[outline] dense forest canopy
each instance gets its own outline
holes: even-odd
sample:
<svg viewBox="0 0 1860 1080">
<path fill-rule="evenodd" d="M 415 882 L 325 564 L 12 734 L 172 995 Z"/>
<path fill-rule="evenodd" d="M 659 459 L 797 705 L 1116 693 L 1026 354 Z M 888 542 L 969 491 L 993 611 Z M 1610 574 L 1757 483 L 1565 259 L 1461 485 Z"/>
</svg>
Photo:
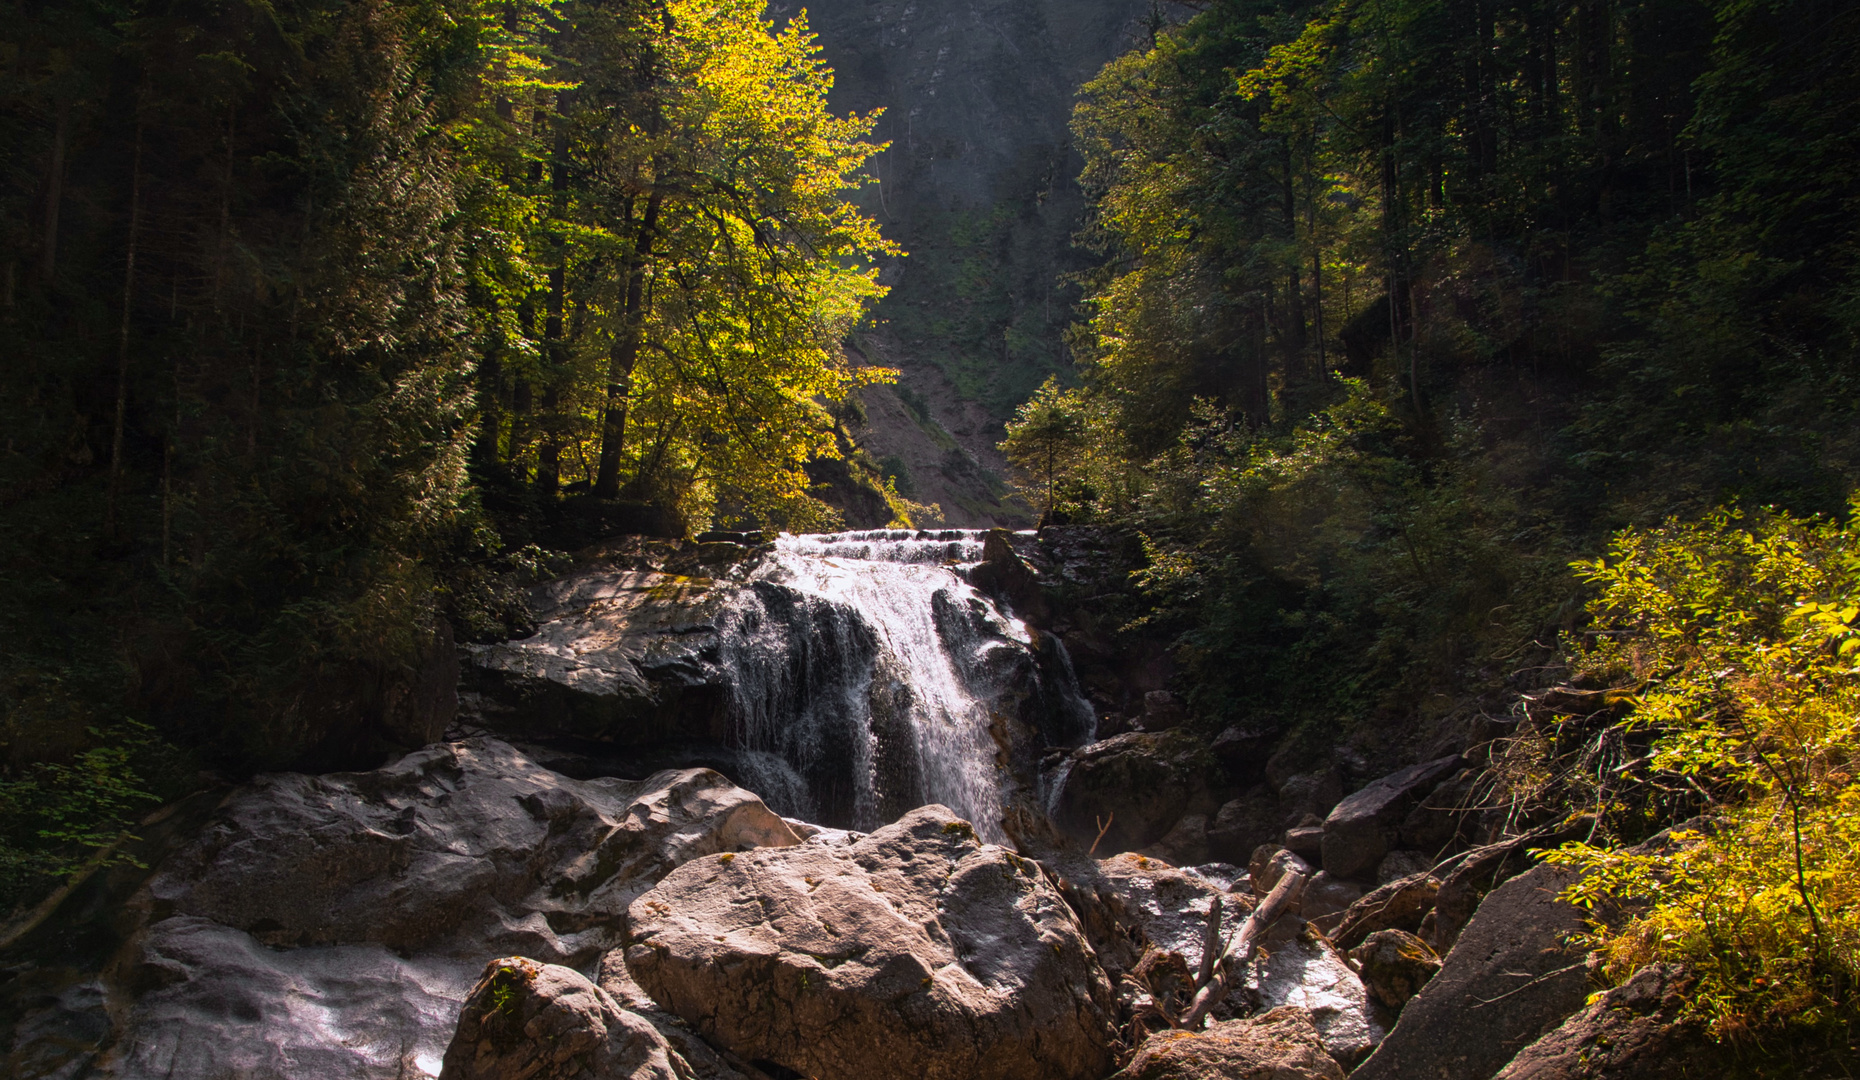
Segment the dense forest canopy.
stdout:
<svg viewBox="0 0 1860 1080">
<path fill-rule="evenodd" d="M 1353 745 L 1416 761 L 1450 728 L 1482 732 L 1489 793 L 1521 821 L 1586 825 L 1554 858 L 1586 870 L 1585 903 L 1631 893 L 1660 902 L 1595 940 L 1615 976 L 1651 959 L 1682 959 L 1705 973 L 1698 1013 L 1725 1040 L 1789 1025 L 1853 1025 L 1860 975 L 1853 661 L 1860 652 L 1860 69 L 1860 6 L 1831 0 L 1205 0 L 1158 7 L 1141 41 L 1082 88 L 1072 127 L 1090 207 L 1069 371 L 1024 403 L 1002 446 L 1047 522 L 1095 525 L 1134 552 L 1130 587 L 1092 602 L 1134 651 L 1161 642 L 1201 727 L 1256 735 L 1295 759 Z M 900 525 L 918 512 L 848 438 L 855 391 L 891 373 L 849 361 L 844 342 L 884 292 L 877 266 L 900 251 L 849 201 L 878 145 L 872 115 L 837 116 L 805 16 L 779 24 L 748 0 L 3 0 L 0 52 L 0 907 L 33 895 L 112 844 L 144 812 L 221 776 L 346 765 L 429 740 L 418 700 L 453 664 L 455 639 L 499 640 L 526 625 L 515 587 L 604 533 L 840 525 L 818 482 L 828 466 Z M 1712 831 L 1651 855 L 1630 846 L 1702 813 Z"/>
<path fill-rule="evenodd" d="M 1736 502 L 1830 515 L 1843 512 L 1855 470 L 1856 87 L 1847 57 L 1860 35 L 1860 15 L 1841 3 L 1345 1 L 1325 5 L 1215 2 L 1109 66 L 1083 90 L 1075 121 L 1096 210 L 1086 239 L 1102 253 L 1073 342 L 1084 386 L 1053 385 L 1029 405 L 1007 446 L 1056 513 L 1120 522 L 1148 537 L 1157 618 L 1179 616 L 1205 666 L 1210 707 L 1286 717 L 1412 707 L 1414 695 L 1511 671 L 1500 659 L 1534 639 L 1553 644 L 1557 611 L 1573 612 L 1569 559 L 1598 551 L 1611 529 Z"/>
<path fill-rule="evenodd" d="M 777 27 L 751 2 L 182 3 L 8 4 L 0 68 L 5 171 L 0 188 L 0 328 L 5 340 L 0 468 L 0 725 L 8 882 L 57 868 L 138 804 L 190 786 L 193 769 L 342 761 L 357 750 L 356 713 L 403 725 L 409 674 L 450 654 L 452 632 L 503 634 L 514 611 L 498 574 L 534 563 L 568 493 L 596 496 L 597 524 L 681 534 L 711 523 L 820 528 L 838 518 L 812 494 L 804 465 L 842 453 L 835 403 L 888 372 L 848 363 L 840 342 L 882 290 L 873 259 L 896 251 L 847 200 L 869 155 L 872 117 L 829 114 L 830 77 L 803 18 Z"/>
<path fill-rule="evenodd" d="M 1469 724 L 1491 739 L 1490 791 L 1522 821 L 1590 812 L 1589 841 L 1559 856 L 1591 872 L 1584 902 L 1661 896 L 1653 915 L 1598 939 L 1620 979 L 1650 960 L 1682 960 L 1708 972 L 1695 1012 L 1731 1041 L 1789 1024 L 1850 1023 L 1860 962 L 1852 799 L 1855 587 L 1848 499 L 1860 478 L 1860 275 L 1859 8 L 1820 0 L 1338 0 L 1321 4 L 1212 0 L 1086 84 L 1074 119 L 1095 212 L 1086 239 L 1101 254 L 1072 343 L 1083 385 L 1048 384 L 1010 425 L 1005 450 L 1050 518 L 1102 522 L 1141 541 L 1140 589 L 1124 604 L 1130 640 L 1160 635 L 1186 668 L 1200 711 L 1319 757 L 1341 744 L 1426 754 L 1431 740 Z M 1682 854 L 1627 856 L 1625 847 L 1700 813 L 1717 815 L 1721 835 Z"/>
</svg>

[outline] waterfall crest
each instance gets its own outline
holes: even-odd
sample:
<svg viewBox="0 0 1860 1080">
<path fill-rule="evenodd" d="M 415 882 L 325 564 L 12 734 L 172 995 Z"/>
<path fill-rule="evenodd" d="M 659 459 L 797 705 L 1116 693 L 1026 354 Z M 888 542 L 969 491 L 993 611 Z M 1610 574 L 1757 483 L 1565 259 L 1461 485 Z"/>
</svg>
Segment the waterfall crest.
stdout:
<svg viewBox="0 0 1860 1080">
<path fill-rule="evenodd" d="M 1044 641 L 970 585 L 966 571 L 982 558 L 983 532 L 881 530 L 778 538 L 723 621 L 720 660 L 729 677 L 732 738 L 744 753 L 743 781 L 786 814 L 867 831 L 925 803 L 943 803 L 970 821 L 985 840 L 1003 841 L 1004 790 L 1010 783 L 1008 757 L 1015 726 L 1065 734 L 1065 741 L 1090 739 L 1091 715 L 1056 639 Z"/>
</svg>

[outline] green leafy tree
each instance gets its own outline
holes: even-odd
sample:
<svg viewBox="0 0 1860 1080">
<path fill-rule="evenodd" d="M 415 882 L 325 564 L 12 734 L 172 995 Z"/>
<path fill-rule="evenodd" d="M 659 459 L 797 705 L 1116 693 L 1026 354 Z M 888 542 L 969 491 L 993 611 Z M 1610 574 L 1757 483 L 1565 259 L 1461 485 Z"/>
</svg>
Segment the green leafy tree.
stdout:
<svg viewBox="0 0 1860 1080">
<path fill-rule="evenodd" d="M 1088 427 L 1080 392 L 1062 388 L 1056 377 L 1049 376 L 1034 397 L 1020 407 L 1014 419 L 1006 424 L 1007 438 L 1000 444 L 1010 463 L 1044 489 L 1045 514 L 1051 517 L 1057 505 L 1057 488 L 1062 478 L 1080 475 L 1083 471 Z"/>
</svg>

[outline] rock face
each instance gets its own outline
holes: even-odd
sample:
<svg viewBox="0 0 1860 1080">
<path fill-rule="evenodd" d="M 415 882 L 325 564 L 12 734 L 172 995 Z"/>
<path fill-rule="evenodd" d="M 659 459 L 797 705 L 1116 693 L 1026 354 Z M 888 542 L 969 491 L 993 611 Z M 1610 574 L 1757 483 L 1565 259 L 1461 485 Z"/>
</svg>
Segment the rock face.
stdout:
<svg viewBox="0 0 1860 1080">
<path fill-rule="evenodd" d="M 645 781 L 573 781 L 542 769 L 496 739 L 474 739 L 418 751 L 377 772 L 316 777 L 288 774 L 263 777 L 231 797 L 197 843 L 168 862 L 148 884 L 149 899 L 163 911 L 202 919 L 249 934 L 262 945 L 281 948 L 373 942 L 404 952 L 456 945 L 460 951 L 519 953 L 553 962 L 582 963 L 619 944 L 618 922 L 631 900 L 672 868 L 698 855 L 799 842 L 799 836 L 755 796 L 708 770 L 669 771 Z"/>
<path fill-rule="evenodd" d="M 1343 1080 L 1344 1070 L 1326 1053 L 1309 1016 L 1298 1008 L 1280 1007 L 1257 1017 L 1213 1023 L 1204 1033 L 1169 1031 L 1150 1036 L 1114 1080 Z"/>
<path fill-rule="evenodd" d="M 724 741 L 723 678 L 717 664 L 723 621 L 741 587 L 722 577 L 753 551 L 727 542 L 697 546 L 687 556 L 670 544 L 635 542 L 632 548 L 592 562 L 566 576 L 531 588 L 527 601 L 538 628 L 529 638 L 469 647 L 464 700 L 468 717 L 501 732 L 523 736 L 569 736 L 624 745 L 680 740 Z"/>
<path fill-rule="evenodd" d="M 512 957 L 493 961 L 467 998 L 453 1039 L 444 1056 L 440 1080 L 562 1080 L 597 1077 L 601 1080 L 688 1080 L 694 1073 L 647 1020 L 624 1010 L 605 992 L 572 969 Z"/>
<path fill-rule="evenodd" d="M 1404 819 L 1400 829 L 1401 844 L 1433 856 L 1458 843 L 1470 842 L 1476 830 L 1479 776 L 1475 770 L 1465 769 L 1443 782 Z"/>
<path fill-rule="evenodd" d="M 1333 936 L 1335 943 L 1342 949 L 1352 949 L 1374 932 L 1390 929 L 1417 932 L 1433 906 L 1441 884 L 1439 880 L 1423 873 L 1382 885 L 1354 902 L 1345 912 Z"/>
<path fill-rule="evenodd" d="M 1684 969 L 1674 965 L 1650 965 L 1635 973 L 1624 985 L 1614 988 L 1518 1054 L 1494 1080 L 1661 1080 L 1716 1075 L 1723 1070 L 1711 1068 L 1711 1059 L 1718 1055 L 1697 1029 L 1677 1022 L 1693 983 Z"/>
<path fill-rule="evenodd" d="M 250 1080 L 390 1080 L 437 1073 L 457 1015 L 487 956 L 524 954 L 562 965 L 587 965 L 621 944 L 626 906 L 672 868 L 691 858 L 766 844 L 797 844 L 798 834 L 752 795 L 707 770 L 672 771 L 644 781 L 576 781 L 542 769 L 503 742 L 473 739 L 427 748 L 371 773 L 265 776 L 227 796 L 195 838 L 163 861 L 129 904 L 124 919 L 139 920 L 122 951 L 96 977 L 92 1012 L 74 1011 L 63 1024 L 95 1018 L 94 1042 L 68 1052 L 86 1056 L 101 1049 L 118 1080 L 227 1076 Z"/>
<path fill-rule="evenodd" d="M 1385 929 L 1372 933 L 1349 953 L 1371 995 L 1389 1009 L 1399 1010 L 1422 989 L 1440 969 L 1441 961 L 1431 948 L 1414 935 L 1400 930 Z"/>
<path fill-rule="evenodd" d="M 1338 878 L 1368 880 L 1388 853 L 1405 817 L 1439 782 L 1458 767 L 1458 756 L 1410 766 L 1376 781 L 1340 801 L 1325 818 L 1322 846 L 1323 869 Z"/>
<path fill-rule="evenodd" d="M 1301 894 L 1299 901 L 1299 915 L 1308 920 L 1318 920 L 1342 914 L 1363 896 L 1363 890 L 1353 883 L 1336 878 L 1325 871 L 1320 871 L 1308 884 Z"/>
<path fill-rule="evenodd" d="M 1397 1024 L 1371 1057 L 1352 1076 L 1354 1080 L 1488 1080 L 1524 1048 L 1583 1007 L 1588 987 L 1584 959 L 1566 940 L 1584 926 L 1582 913 L 1556 896 L 1574 880 L 1574 871 L 1546 864 L 1516 876 L 1489 894 L 1446 957 L 1439 973 L 1404 1008 Z"/>
<path fill-rule="evenodd" d="M 1209 824 L 1208 835 L 1211 856 L 1222 860 L 1244 864 L 1257 846 L 1279 836 L 1284 812 L 1270 790 L 1262 786 L 1223 804 Z M 1317 843 L 1306 843 L 1292 849 L 1309 858 L 1316 858 L 1318 853 Z M 1316 839 L 1321 840 L 1321 831 L 1309 830 L 1316 833 Z"/>
<path fill-rule="evenodd" d="M 1216 897 L 1223 898 L 1223 924 L 1229 934 L 1250 907 L 1242 898 L 1228 895 L 1223 883 L 1195 871 L 1170 867 L 1134 852 L 1096 862 L 1096 873 L 1089 878 L 1089 895 L 1073 894 L 1073 904 L 1090 922 L 1087 928 L 1103 965 L 1114 974 L 1135 964 L 1147 947 L 1180 957 L 1184 971 L 1197 972 L 1202 961 L 1209 913 Z"/>
<path fill-rule="evenodd" d="M 1111 824 L 1098 847 L 1099 856 L 1146 847 L 1163 839 L 1184 815 L 1192 795 L 1191 771 L 1181 759 L 1193 751 L 1193 740 L 1176 733 L 1132 732 L 1086 746 L 1074 754 L 1054 804 L 1053 821 L 1064 833 L 1087 845 L 1096 839 L 1100 823 L 1108 818 Z"/>
<path fill-rule="evenodd" d="M 995 842 L 1038 813 L 1038 798 L 1020 785 L 1049 748 L 1089 742 L 1093 720 L 1059 640 L 1007 617 L 963 577 L 987 546 L 980 535 L 958 531 L 873 530 L 775 539 L 753 547 L 723 541 L 678 545 L 638 542 L 591 554 L 574 572 L 530 591 L 538 630 L 523 640 L 473 647 L 469 718 L 495 732 L 605 746 L 610 757 L 649 756 L 670 764 L 721 764 L 783 814 L 833 827 L 869 830 L 933 801 L 955 807 Z M 689 756 L 666 760 L 676 746 Z"/>
<path fill-rule="evenodd" d="M 971 827 L 940 806 L 929 806 L 867 836 L 819 836 L 797 847 L 698 860 L 677 870 L 632 905 L 628 968 L 653 999 L 726 1050 L 823 1080 L 857 1080 L 877 1076 L 939 1080 L 1100 1076 L 1110 1068 L 1111 990 L 1070 910 L 1036 865 L 1003 848 L 977 843 Z"/>
</svg>

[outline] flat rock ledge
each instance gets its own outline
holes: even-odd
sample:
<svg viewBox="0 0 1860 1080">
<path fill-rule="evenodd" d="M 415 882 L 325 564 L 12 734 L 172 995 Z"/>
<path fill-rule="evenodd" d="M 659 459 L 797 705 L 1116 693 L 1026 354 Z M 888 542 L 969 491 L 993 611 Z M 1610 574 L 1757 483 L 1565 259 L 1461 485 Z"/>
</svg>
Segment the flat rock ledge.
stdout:
<svg viewBox="0 0 1860 1080">
<path fill-rule="evenodd" d="M 795 847 L 719 855 L 688 862 L 631 905 L 627 968 L 651 997 L 724 1050 L 820 1080 L 1076 1080 L 1110 1073 L 1115 1012 L 1111 988 L 1070 908 L 1037 865 L 1005 848 L 978 843 L 970 824 L 933 804 L 870 834 L 823 834 Z"/>
</svg>

